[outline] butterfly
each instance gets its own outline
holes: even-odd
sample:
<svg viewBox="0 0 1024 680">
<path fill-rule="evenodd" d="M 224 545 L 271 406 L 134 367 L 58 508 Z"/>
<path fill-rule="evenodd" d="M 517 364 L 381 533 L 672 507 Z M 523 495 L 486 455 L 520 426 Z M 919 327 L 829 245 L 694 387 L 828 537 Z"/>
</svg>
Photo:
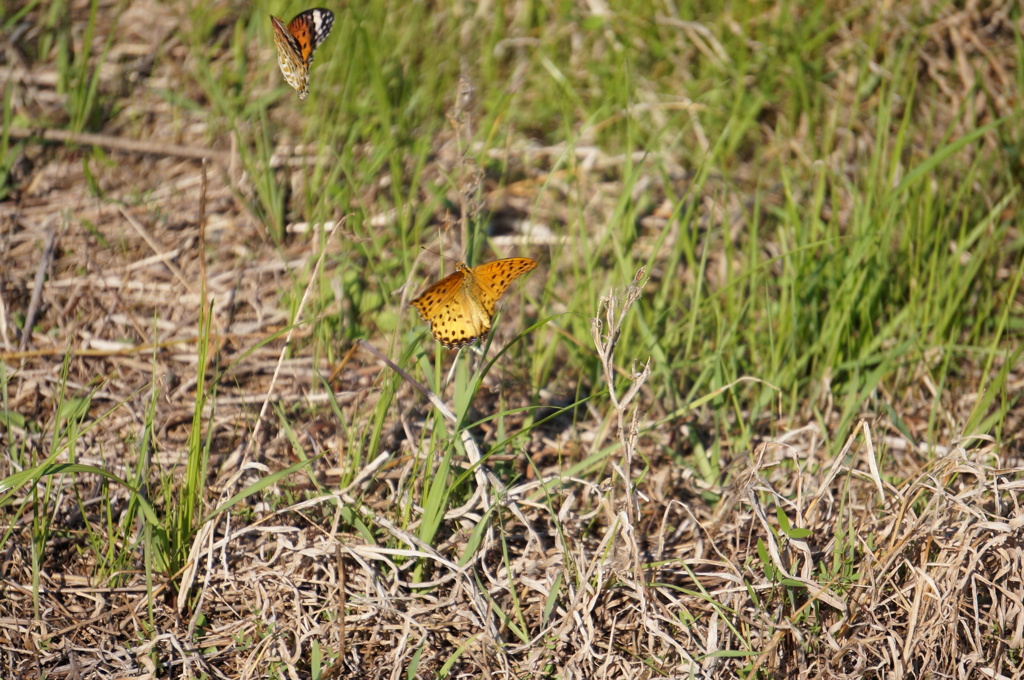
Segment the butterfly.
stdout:
<svg viewBox="0 0 1024 680">
<path fill-rule="evenodd" d="M 330 33 L 335 15 L 327 9 L 315 8 L 306 10 L 298 14 L 286 26 L 280 18 L 271 16 L 274 32 L 274 37 L 279 59 L 279 65 L 286 82 L 297 91 L 300 99 L 304 99 L 308 96 L 309 69 L 313 59 L 314 52 Z"/>
<path fill-rule="evenodd" d="M 430 286 L 411 303 L 430 324 L 433 336 L 444 346 L 454 349 L 472 343 L 489 333 L 496 303 L 514 280 L 537 266 L 537 262 L 528 258 L 508 258 L 488 262 L 472 268 L 461 262 L 457 263 L 455 272 Z"/>
</svg>

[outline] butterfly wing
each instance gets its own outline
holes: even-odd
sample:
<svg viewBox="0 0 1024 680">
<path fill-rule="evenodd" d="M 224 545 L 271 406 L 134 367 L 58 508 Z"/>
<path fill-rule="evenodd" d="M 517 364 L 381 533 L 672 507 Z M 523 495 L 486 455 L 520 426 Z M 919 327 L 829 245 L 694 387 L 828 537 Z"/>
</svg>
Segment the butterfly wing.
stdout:
<svg viewBox="0 0 1024 680">
<path fill-rule="evenodd" d="M 502 260 L 492 261 L 469 270 L 462 262 L 456 266 L 456 272 L 429 287 L 411 303 L 430 324 L 433 336 L 446 347 L 458 348 L 471 343 L 490 332 L 495 304 L 515 279 L 536 267 L 538 263 L 528 258 L 508 258 Z"/>
<path fill-rule="evenodd" d="M 274 33 L 275 44 L 278 54 L 279 67 L 287 83 L 297 91 L 300 98 L 304 99 L 308 91 L 308 70 L 301 56 L 301 47 L 295 37 L 290 33 L 285 25 L 279 18 L 271 16 Z"/>
<path fill-rule="evenodd" d="M 286 25 L 279 18 L 271 16 L 275 41 L 279 59 L 279 66 L 287 83 L 296 90 L 300 99 L 305 99 L 308 94 L 309 70 L 316 49 L 328 35 L 333 24 L 334 14 L 327 9 L 314 8 L 300 13 Z"/>
<path fill-rule="evenodd" d="M 472 294 L 483 308 L 489 319 L 493 316 L 496 304 L 500 298 L 515 279 L 537 267 L 537 262 L 529 258 L 508 258 L 484 263 L 472 269 Z"/>
<path fill-rule="evenodd" d="M 472 284 L 472 272 L 460 263 L 457 267 L 457 271 L 429 287 L 411 303 L 420 313 L 422 318 L 430 323 L 433 336 L 446 347 L 455 349 L 471 343 L 491 330 L 490 317 L 480 305 L 469 294 L 469 288 Z"/>
<path fill-rule="evenodd" d="M 330 32 L 333 25 L 334 15 L 330 10 L 319 8 L 313 8 L 302 12 L 294 17 L 287 27 L 288 32 L 294 37 L 299 48 L 299 53 L 307 68 L 312 62 L 314 52 L 326 38 Z"/>
</svg>

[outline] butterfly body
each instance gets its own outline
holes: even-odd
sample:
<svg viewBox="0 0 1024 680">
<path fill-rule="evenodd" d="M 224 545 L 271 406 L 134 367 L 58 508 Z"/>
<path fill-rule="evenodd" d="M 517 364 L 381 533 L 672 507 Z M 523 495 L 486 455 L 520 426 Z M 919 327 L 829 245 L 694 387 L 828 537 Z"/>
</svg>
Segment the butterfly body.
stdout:
<svg viewBox="0 0 1024 680">
<path fill-rule="evenodd" d="M 287 25 L 279 18 L 271 16 L 274 33 L 274 37 L 279 59 L 279 66 L 287 83 L 296 90 L 300 99 L 304 99 L 308 96 L 309 72 L 315 51 L 329 34 L 335 17 L 331 11 L 321 8 L 312 8 L 304 11 L 295 16 Z"/>
<path fill-rule="evenodd" d="M 538 262 L 528 258 L 506 258 L 485 263 L 473 268 L 459 262 L 455 272 L 430 286 L 411 303 L 430 324 L 433 336 L 445 346 L 455 349 L 472 343 L 490 331 L 496 303 L 515 279 L 536 267 Z"/>
</svg>

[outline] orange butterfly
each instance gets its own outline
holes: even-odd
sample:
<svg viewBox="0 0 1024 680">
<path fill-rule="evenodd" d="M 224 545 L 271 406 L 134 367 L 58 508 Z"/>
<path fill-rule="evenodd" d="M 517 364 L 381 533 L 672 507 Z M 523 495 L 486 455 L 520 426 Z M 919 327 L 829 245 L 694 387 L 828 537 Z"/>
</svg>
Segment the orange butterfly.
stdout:
<svg viewBox="0 0 1024 680">
<path fill-rule="evenodd" d="M 280 18 L 271 16 L 280 68 L 285 79 L 298 93 L 299 99 L 305 99 L 308 93 L 309 71 L 314 52 L 330 33 L 334 19 L 333 13 L 327 9 L 315 8 L 306 10 L 298 14 L 286 26 Z"/>
<path fill-rule="evenodd" d="M 537 266 L 537 262 L 528 258 L 508 258 L 485 263 L 472 268 L 461 262 L 457 263 L 455 272 L 430 286 L 411 303 L 430 324 L 433 336 L 446 347 L 455 349 L 472 343 L 490 331 L 496 303 L 514 280 Z"/>
</svg>

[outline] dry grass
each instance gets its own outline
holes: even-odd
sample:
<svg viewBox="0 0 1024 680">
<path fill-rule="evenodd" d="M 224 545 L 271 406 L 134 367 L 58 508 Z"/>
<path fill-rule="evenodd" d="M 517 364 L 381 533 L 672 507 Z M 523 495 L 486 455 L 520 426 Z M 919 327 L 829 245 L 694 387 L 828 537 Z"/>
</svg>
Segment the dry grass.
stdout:
<svg viewBox="0 0 1024 680">
<path fill-rule="evenodd" d="M 205 624 L 179 619 L 167 590 L 158 586 L 157 634 L 146 634 L 146 596 L 142 584 L 112 589 L 66 572 L 46 571 L 39 620 L 31 616 L 30 576 L 15 549 L 5 564 L 4 647 L 8 668 L 58 677 L 137 677 L 158 657 L 164 668 L 157 676 L 263 677 L 269 661 L 304 677 L 311 639 L 328 649 L 346 649 L 340 676 L 388 678 L 420 649 L 422 675 L 429 675 L 462 647 L 461 656 L 450 671 L 460 677 L 531 677 L 556 670 L 565 677 L 675 675 L 681 665 L 712 678 L 735 674 L 752 662 L 775 677 L 864 677 L 890 668 L 907 675 L 937 668 L 1015 678 L 1023 626 L 1019 472 L 993 467 L 990 449 L 956 449 L 928 463 L 915 447 L 898 448 L 901 472 L 914 465 L 920 470 L 898 486 L 884 483 L 867 461 L 875 433 L 864 423 L 861 439 L 850 442 L 857 465 L 821 458 L 820 436 L 812 426 L 757 449 L 715 509 L 696 501 L 705 490 L 670 465 L 661 465 L 644 487 L 643 513 L 633 525 L 607 489 L 563 479 L 555 472 L 508 490 L 504 503 L 517 505 L 525 522 L 504 508 L 499 537 L 490 537 L 472 562 L 459 566 L 384 519 L 388 500 L 352 502 L 366 522 L 388 529 L 402 550 L 368 545 L 359 535 L 335 533 L 334 497 L 352 499 L 353 489 L 267 513 L 250 525 L 227 523 L 195 553 Z M 539 634 L 523 642 L 490 611 L 491 602 Z M 780 536 L 773 514 L 780 509 L 809 535 L 794 541 Z M 418 556 L 430 564 L 428 580 L 416 584 L 398 556 Z M 483 508 L 464 506 L 448 520 L 469 530 Z M 443 554 L 460 555 L 468 536 L 455 532 L 444 541 Z M 777 575 L 790 585 L 766 578 L 758 544 L 763 542 Z M 331 616 L 340 609 L 339 579 L 346 583 L 344 631 Z M 828 565 L 849 559 L 857 573 L 828 573 Z M 751 656 L 715 656 L 719 650 L 748 650 Z M 646 565 L 638 582 L 634 549 Z M 557 482 L 553 495 L 541 492 L 541 482 Z M 647 667 L 643 657 L 661 659 L 661 667 Z M 809 470 L 794 476 L 788 462 Z"/>
<path fill-rule="evenodd" d="M 181 18 L 163 3 L 128 2 L 136 28 L 118 37 L 101 68 L 103 89 L 144 80 L 104 132 L 110 160 L 84 164 L 84 149 L 33 143 L 26 147 L 15 194 L 0 205 L 0 326 L 7 379 L 5 411 L 23 414 L 34 426 L 2 431 L 2 446 L 47 455 L 62 392 L 90 395 L 89 427 L 78 442 L 76 460 L 126 477 L 135 465 L 140 423 L 157 424 L 151 476 L 183 468 L 195 400 L 202 285 L 213 308 L 214 365 L 223 368 L 210 427 L 209 510 L 269 472 L 327 451 L 310 469 L 250 500 L 246 514 L 223 514 L 202 525 L 183 573 L 156 575 L 150 589 L 139 563 L 101 578 L 89 536 L 105 531 L 107 517 L 86 515 L 104 499 L 123 512 L 127 494 L 93 475 L 54 476 L 50 540 L 34 545 L 33 493 L 21 493 L 6 506 L 0 569 L 0 677 L 95 678 L 314 678 L 313 643 L 324 652 L 325 677 L 399 678 L 418 656 L 418 677 L 526 678 L 771 677 L 814 678 L 916 677 L 1015 678 L 1024 676 L 1024 558 L 1020 403 L 1007 415 L 1005 442 L 961 440 L 959 428 L 979 398 L 962 390 L 943 397 L 935 440 L 921 440 L 934 402 L 926 374 L 899 416 L 914 429 L 915 441 L 865 405 L 853 435 L 837 456 L 828 442 L 841 413 L 826 396 L 767 428 L 752 450 L 737 450 L 704 419 L 649 426 L 671 409 L 648 399 L 646 357 L 615 355 L 615 331 L 647 281 L 621 282 L 594 313 L 594 353 L 617 396 L 611 409 L 568 425 L 534 430 L 509 465 L 522 477 L 481 477 L 483 490 L 447 511 L 441 534 L 425 544 L 394 510 L 415 477 L 438 458 L 421 433 L 432 427 L 429 406 L 405 383 L 380 447 L 347 487 L 338 489 L 353 441 L 331 418 L 318 378 L 327 375 L 346 419 L 370 415 L 391 370 L 368 352 L 343 346 L 332 363 L 300 325 L 271 389 L 293 314 L 292 292 L 321 255 L 315 238 L 295 237 L 276 247 L 244 201 L 251 193 L 226 135 L 214 144 L 206 206 L 206 254 L 198 253 L 201 163 L 189 156 L 118 149 L 123 137 L 198 149 L 210 147 L 205 116 L 170 108 L 152 89 L 173 88 L 190 57 L 181 45 L 155 67 L 142 56 L 154 39 L 171 40 Z M 1017 76 L 1006 13 L 970 4 L 929 28 L 920 53 L 921 76 L 936 80 L 949 99 L 917 102 L 923 113 L 941 118 L 973 96 L 978 125 L 1011 112 Z M 528 205 L 553 225 L 564 208 L 537 193 L 568 181 L 581 204 L 606 217 L 621 186 L 606 172 L 620 160 L 594 150 L 573 177 L 549 176 L 556 160 L 524 145 L 491 153 L 529 166 L 534 176 L 509 188 L 487 179 L 488 208 L 516 212 Z M 52 62 L 17 63 L 2 77 L 17 84 L 14 106 L 30 117 L 57 107 Z M 728 483 L 706 483 L 671 455 L 717 435 L 729 464 Z M 339 233 L 326 240 L 325 279 L 339 278 L 346 226 L 337 215 Z M 602 467 L 570 475 L 565 470 L 616 440 L 620 448 Z M 487 384 L 521 379 L 520 365 L 498 364 Z M 767 141 L 800 163 L 800 130 L 791 139 Z M 288 415 L 265 419 L 250 446 L 261 409 L 269 400 Z M 1008 393 L 1024 388 L 1024 367 L 1009 366 Z M 440 137 L 435 172 L 443 174 L 451 137 Z M 35 317 L 31 339 L 16 336 L 24 315 Z M 19 471 L 4 454 L 0 479 Z M 38 585 L 30 568 L 37 550 L 42 554 Z M 872 138 L 849 139 L 851 156 Z M 649 233 L 636 245 L 639 252 L 655 247 Z M 350 526 L 372 526 L 376 543 Z M 493 520 L 481 536 L 474 532 L 489 512 Z M 379 332 L 370 342 L 387 347 L 390 335 Z M 705 221 L 722 220 L 723 209 L 712 207 Z M 663 177 L 646 177 L 656 196 Z M 654 209 L 646 226 L 663 224 Z M 999 142 L 986 135 L 979 150 Z"/>
</svg>

